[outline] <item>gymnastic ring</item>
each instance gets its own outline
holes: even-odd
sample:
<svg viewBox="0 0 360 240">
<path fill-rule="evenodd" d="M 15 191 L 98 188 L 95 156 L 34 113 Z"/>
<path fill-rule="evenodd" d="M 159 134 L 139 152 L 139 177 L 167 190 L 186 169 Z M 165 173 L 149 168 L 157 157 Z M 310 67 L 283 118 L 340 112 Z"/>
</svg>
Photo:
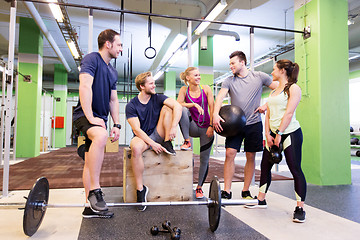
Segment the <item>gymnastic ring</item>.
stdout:
<svg viewBox="0 0 360 240">
<path fill-rule="evenodd" d="M 156 55 L 157 54 L 156 49 L 150 46 L 146 48 L 144 52 L 145 57 L 149 59 L 153 59 Z M 149 56 L 149 53 L 146 53 L 150 50 L 153 50 L 154 53 L 152 53 L 154 54 Z"/>
</svg>

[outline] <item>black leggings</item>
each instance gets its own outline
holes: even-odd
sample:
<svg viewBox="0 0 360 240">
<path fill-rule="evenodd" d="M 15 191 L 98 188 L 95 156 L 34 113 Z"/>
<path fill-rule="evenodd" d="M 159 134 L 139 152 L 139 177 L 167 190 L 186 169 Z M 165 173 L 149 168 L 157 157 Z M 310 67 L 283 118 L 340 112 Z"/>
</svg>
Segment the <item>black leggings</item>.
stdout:
<svg viewBox="0 0 360 240">
<path fill-rule="evenodd" d="M 282 143 L 290 141 L 290 146 L 284 146 L 284 153 L 288 167 L 294 179 L 295 191 L 297 201 L 305 201 L 307 184 L 306 186 L 306 180 L 301 168 L 301 156 L 303 137 L 302 132 L 300 128 L 295 131 L 289 134 L 283 135 L 281 139 Z M 265 148 L 264 148 L 261 166 L 260 188 L 260 192 L 266 193 L 268 190 L 271 183 L 271 168 L 275 165 L 268 160 L 271 158 L 270 152 Z M 275 134 L 271 133 L 274 138 Z"/>
</svg>

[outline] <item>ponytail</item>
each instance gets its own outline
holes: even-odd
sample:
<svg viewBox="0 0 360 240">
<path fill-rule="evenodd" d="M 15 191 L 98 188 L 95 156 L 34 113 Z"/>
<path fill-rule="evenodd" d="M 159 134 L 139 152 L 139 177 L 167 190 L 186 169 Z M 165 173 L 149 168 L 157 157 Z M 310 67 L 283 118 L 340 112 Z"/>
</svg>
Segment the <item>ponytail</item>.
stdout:
<svg viewBox="0 0 360 240">
<path fill-rule="evenodd" d="M 288 83 L 286 83 L 284 90 L 288 97 L 290 97 L 290 93 L 289 88 L 290 90 L 291 85 L 297 83 L 298 79 L 299 69 L 299 65 L 296 63 L 294 63 L 289 60 L 283 59 L 276 62 L 278 68 L 281 69 L 285 69 L 287 78 L 288 78 Z"/>
</svg>

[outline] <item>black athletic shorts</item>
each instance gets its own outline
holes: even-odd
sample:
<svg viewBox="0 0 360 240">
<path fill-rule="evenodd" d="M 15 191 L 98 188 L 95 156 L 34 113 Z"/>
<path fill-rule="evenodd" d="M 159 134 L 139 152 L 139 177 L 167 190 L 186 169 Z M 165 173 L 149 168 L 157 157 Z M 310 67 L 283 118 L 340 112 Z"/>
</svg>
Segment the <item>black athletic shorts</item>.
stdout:
<svg viewBox="0 0 360 240">
<path fill-rule="evenodd" d="M 236 149 L 238 153 L 239 152 L 243 141 L 244 139 L 244 151 L 247 152 L 258 152 L 263 151 L 263 131 L 262 122 L 259 122 L 254 124 L 248 125 L 245 126 L 244 131 L 241 131 L 238 135 L 230 137 L 227 137 L 225 143 L 225 148 L 231 148 Z"/>
<path fill-rule="evenodd" d="M 85 137 L 85 151 L 88 152 L 91 144 L 93 142 L 88 138 L 87 134 L 87 130 L 94 126 L 98 126 L 100 125 L 95 125 L 90 123 L 85 116 L 83 116 L 74 121 L 74 123 L 75 127 L 83 133 Z"/>
</svg>

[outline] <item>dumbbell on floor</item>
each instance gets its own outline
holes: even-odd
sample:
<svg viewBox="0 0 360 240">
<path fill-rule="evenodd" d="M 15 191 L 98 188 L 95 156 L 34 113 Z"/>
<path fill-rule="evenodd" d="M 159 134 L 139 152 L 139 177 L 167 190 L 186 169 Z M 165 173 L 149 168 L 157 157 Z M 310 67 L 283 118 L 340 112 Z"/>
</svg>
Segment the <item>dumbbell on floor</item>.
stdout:
<svg viewBox="0 0 360 240">
<path fill-rule="evenodd" d="M 160 230 L 157 226 L 153 226 L 150 230 L 151 234 L 155 236 L 156 235 L 160 232 L 166 233 L 170 233 L 169 232 L 168 230 Z"/>
<path fill-rule="evenodd" d="M 171 239 L 173 240 L 177 240 L 180 239 L 181 230 L 180 229 L 176 227 L 173 229 L 171 229 L 171 225 L 170 221 L 165 221 L 162 225 L 163 228 L 168 230 L 169 231 L 171 235 Z"/>
<path fill-rule="evenodd" d="M 171 238 L 172 240 L 176 240 L 180 239 L 181 229 L 177 227 L 175 227 L 172 229 L 171 230 L 171 225 L 170 221 L 166 221 L 162 223 L 163 230 L 160 230 L 157 226 L 153 226 L 150 230 L 151 234 L 155 236 L 156 235 L 160 232 L 166 233 L 170 233 L 171 234 Z"/>
</svg>

